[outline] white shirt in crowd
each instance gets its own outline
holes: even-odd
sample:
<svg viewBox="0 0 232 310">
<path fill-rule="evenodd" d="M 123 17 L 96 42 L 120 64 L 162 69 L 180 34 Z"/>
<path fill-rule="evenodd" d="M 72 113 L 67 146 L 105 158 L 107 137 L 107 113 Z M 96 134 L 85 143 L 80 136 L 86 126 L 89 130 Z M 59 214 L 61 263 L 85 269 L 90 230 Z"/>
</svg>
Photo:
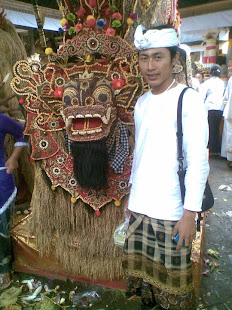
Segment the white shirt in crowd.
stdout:
<svg viewBox="0 0 232 310">
<path fill-rule="evenodd" d="M 220 78 L 216 77 L 211 77 L 211 78 L 207 80 L 203 83 L 199 89 L 199 92 L 201 96 L 202 96 L 206 106 L 207 111 L 208 110 L 219 110 L 223 111 L 224 107 L 223 101 L 224 87 L 224 83 Z"/>
<path fill-rule="evenodd" d="M 227 103 L 223 114 L 223 115 L 225 118 L 226 119 L 231 119 L 232 121 L 232 77 L 230 77 L 228 81 L 228 83 L 224 94 L 224 98 L 223 99 L 228 102 Z"/>
<path fill-rule="evenodd" d="M 184 206 L 182 205 L 178 175 L 177 144 L 177 139 L 176 135 L 177 127 L 177 105 L 179 96 L 185 85 L 179 83 L 177 86 L 159 95 L 154 95 L 149 91 L 139 98 L 135 107 L 135 144 L 134 157 L 130 181 L 131 185 L 131 189 L 128 208 L 132 211 L 143 214 L 155 219 L 172 220 L 179 220 L 183 214 L 184 208 L 193 211 L 200 211 L 201 207 L 203 194 L 209 171 L 207 152 L 206 148 L 208 141 L 208 126 L 207 117 L 203 102 L 198 93 L 192 89 L 187 90 L 183 99 L 183 145 L 186 170 L 185 182 L 186 190 Z"/>
<path fill-rule="evenodd" d="M 221 152 L 221 156 L 227 158 L 228 161 L 232 161 L 232 77 L 230 77 L 230 78 L 227 85 L 224 96 L 224 100 L 227 101 L 224 111 L 223 115 L 224 117 L 224 122 L 222 138 Z"/>
<path fill-rule="evenodd" d="M 192 78 L 192 88 L 196 90 L 197 91 L 199 91 L 200 84 L 197 78 L 193 77 Z"/>
</svg>

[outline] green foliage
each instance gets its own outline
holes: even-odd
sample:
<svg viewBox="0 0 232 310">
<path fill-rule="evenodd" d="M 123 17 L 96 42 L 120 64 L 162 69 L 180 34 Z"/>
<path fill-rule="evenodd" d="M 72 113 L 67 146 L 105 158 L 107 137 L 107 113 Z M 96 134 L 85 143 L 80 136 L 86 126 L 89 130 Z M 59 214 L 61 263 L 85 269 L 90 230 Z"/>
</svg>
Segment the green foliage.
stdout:
<svg viewBox="0 0 232 310">
<path fill-rule="evenodd" d="M 1 295 L 0 303 L 0 307 L 3 307 L 3 309 L 6 309 L 13 305 L 15 305 L 17 303 L 19 295 L 22 293 L 22 286 L 20 287 L 12 287 L 8 289 L 5 290 Z M 15 309 L 22 309 L 20 308 L 12 308 Z"/>
</svg>

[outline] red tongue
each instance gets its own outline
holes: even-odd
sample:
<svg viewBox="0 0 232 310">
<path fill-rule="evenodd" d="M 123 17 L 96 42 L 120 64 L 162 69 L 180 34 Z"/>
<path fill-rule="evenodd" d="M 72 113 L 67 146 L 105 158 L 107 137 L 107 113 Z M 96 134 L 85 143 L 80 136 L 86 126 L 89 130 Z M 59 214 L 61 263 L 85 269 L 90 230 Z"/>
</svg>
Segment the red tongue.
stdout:
<svg viewBox="0 0 232 310">
<path fill-rule="evenodd" d="M 100 118 L 90 118 L 88 119 L 89 123 L 89 126 L 87 127 L 92 128 L 97 128 L 101 126 L 101 122 L 102 123 Z"/>
<path fill-rule="evenodd" d="M 73 129 L 76 130 L 80 130 L 84 129 L 85 121 L 85 119 L 73 119 Z"/>
<path fill-rule="evenodd" d="M 84 119 L 73 119 L 73 129 L 76 130 L 81 130 L 88 129 L 97 128 L 101 126 L 101 119 L 99 118 L 88 118 Z"/>
</svg>

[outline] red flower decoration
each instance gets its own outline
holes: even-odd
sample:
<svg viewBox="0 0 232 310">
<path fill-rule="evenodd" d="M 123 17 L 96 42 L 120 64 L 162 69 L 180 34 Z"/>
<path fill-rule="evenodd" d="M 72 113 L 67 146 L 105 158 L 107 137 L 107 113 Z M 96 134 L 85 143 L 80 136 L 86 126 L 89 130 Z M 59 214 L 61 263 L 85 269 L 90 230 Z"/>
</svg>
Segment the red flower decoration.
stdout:
<svg viewBox="0 0 232 310">
<path fill-rule="evenodd" d="M 118 12 L 114 13 L 112 16 L 113 18 L 118 20 L 122 20 L 122 15 Z"/>
<path fill-rule="evenodd" d="M 114 78 L 112 81 L 113 86 L 115 90 L 119 90 L 120 89 L 125 85 L 125 81 L 124 79 L 120 79 Z"/>
<path fill-rule="evenodd" d="M 86 21 L 86 25 L 88 28 L 92 28 L 95 27 L 96 23 L 96 20 L 93 18 L 91 18 Z"/>
<path fill-rule="evenodd" d="M 95 8 L 97 4 L 96 1 L 97 0 L 89 0 L 89 4 L 91 8 Z"/>
<path fill-rule="evenodd" d="M 100 210 L 95 210 L 95 214 L 98 216 L 102 215 L 101 214 Z"/>
<path fill-rule="evenodd" d="M 83 29 L 83 25 L 80 23 L 78 24 L 76 24 L 75 27 L 76 32 L 78 32 L 82 30 Z"/>
<path fill-rule="evenodd" d="M 19 101 L 20 104 L 24 104 L 25 103 L 25 99 L 24 98 L 20 98 Z"/>
<path fill-rule="evenodd" d="M 114 36 L 115 34 L 115 29 L 114 29 L 110 27 L 106 30 L 106 35 L 109 36 Z"/>
<path fill-rule="evenodd" d="M 63 94 L 63 87 L 60 87 L 56 88 L 54 92 L 54 96 L 57 98 L 62 98 Z"/>
<path fill-rule="evenodd" d="M 77 12 L 77 14 L 79 18 L 83 18 L 85 13 L 86 13 L 86 10 L 83 8 L 79 8 Z"/>
<path fill-rule="evenodd" d="M 109 16 L 111 15 L 112 11 L 108 8 L 107 7 L 104 11 L 104 15 L 108 17 Z"/>
</svg>

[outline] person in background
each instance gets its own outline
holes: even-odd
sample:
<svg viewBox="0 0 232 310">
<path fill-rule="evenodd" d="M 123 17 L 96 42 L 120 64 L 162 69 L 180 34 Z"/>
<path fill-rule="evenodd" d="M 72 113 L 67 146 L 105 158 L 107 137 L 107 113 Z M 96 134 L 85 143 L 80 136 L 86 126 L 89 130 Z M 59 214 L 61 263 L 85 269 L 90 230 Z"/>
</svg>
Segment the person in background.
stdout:
<svg viewBox="0 0 232 310">
<path fill-rule="evenodd" d="M 199 91 L 200 84 L 198 80 L 194 75 L 192 78 L 192 88 L 197 91 Z"/>
<path fill-rule="evenodd" d="M 222 138 L 221 156 L 227 158 L 229 167 L 232 168 L 232 77 L 230 77 L 227 86 L 224 96 L 224 100 L 228 102 L 227 103 L 225 107 L 223 115 L 224 119 L 224 124 Z"/>
<path fill-rule="evenodd" d="M 196 78 L 197 78 L 200 84 L 202 84 L 204 81 L 204 73 L 201 71 L 196 74 Z"/>
<path fill-rule="evenodd" d="M 28 144 L 23 136 L 23 126 L 11 118 L 1 113 L 0 114 L 0 290 L 2 290 L 9 286 L 11 282 L 10 273 L 12 266 L 10 238 L 10 225 L 11 215 L 12 209 L 14 205 L 14 200 L 17 193 L 17 190 L 15 186 L 14 178 L 13 174 L 14 170 L 18 168 L 18 159 L 23 148 L 28 145 Z M 10 156 L 6 161 L 5 157 L 4 146 L 5 135 L 7 134 L 13 135 L 16 139 L 16 142 L 13 150 Z"/>
<path fill-rule="evenodd" d="M 127 295 L 140 294 L 144 305 L 154 307 L 156 303 L 164 309 L 195 309 L 195 301 L 191 263 L 190 259 L 192 242 L 195 238 L 196 230 L 195 215 L 201 209 L 203 194 L 209 171 L 207 152 L 208 132 L 207 114 L 205 110 L 203 101 L 197 92 L 191 88 L 186 91 L 183 98 L 183 148 L 186 169 L 185 180 L 186 193 L 184 202 L 182 204 L 180 186 L 178 177 L 177 126 L 177 107 L 180 94 L 186 86 L 177 83 L 173 76 L 173 70 L 181 52 L 176 31 L 166 25 L 147 30 L 139 24 L 135 32 L 134 43 L 138 51 L 140 72 L 151 89 L 139 98 L 135 106 L 134 116 L 135 124 L 135 148 L 130 182 L 131 186 L 128 207 L 131 214 L 124 247 L 123 268 L 127 277 Z M 175 244 L 174 237 L 179 233 L 179 240 Z"/>
<path fill-rule="evenodd" d="M 224 108 L 223 98 L 224 90 L 224 82 L 220 78 L 221 73 L 221 69 L 219 65 L 213 65 L 210 70 L 210 78 L 201 85 L 199 92 L 205 102 L 205 106 L 208 112 L 209 134 L 209 141 L 208 146 L 210 155 L 220 155 L 221 149 L 221 139 L 219 130 L 223 112 Z"/>
<path fill-rule="evenodd" d="M 192 88 L 197 91 L 199 91 L 199 88 L 200 84 L 197 78 L 196 79 L 197 69 L 192 69 Z M 192 66 L 196 64 L 194 63 L 193 63 Z"/>
</svg>

